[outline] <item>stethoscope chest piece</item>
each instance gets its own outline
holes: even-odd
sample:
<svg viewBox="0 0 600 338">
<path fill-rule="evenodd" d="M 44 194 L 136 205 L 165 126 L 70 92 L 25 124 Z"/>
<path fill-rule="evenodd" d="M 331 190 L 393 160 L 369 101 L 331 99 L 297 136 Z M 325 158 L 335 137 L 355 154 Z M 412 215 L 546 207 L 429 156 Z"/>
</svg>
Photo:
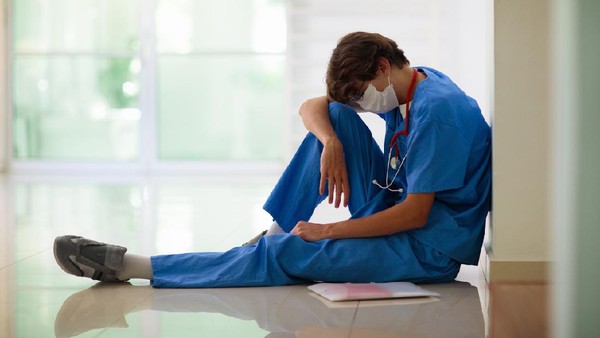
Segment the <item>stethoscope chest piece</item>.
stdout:
<svg viewBox="0 0 600 338">
<path fill-rule="evenodd" d="M 395 156 L 391 158 L 390 163 L 391 168 L 394 170 L 398 169 L 399 165 L 400 165 L 400 161 L 398 157 Z"/>
</svg>

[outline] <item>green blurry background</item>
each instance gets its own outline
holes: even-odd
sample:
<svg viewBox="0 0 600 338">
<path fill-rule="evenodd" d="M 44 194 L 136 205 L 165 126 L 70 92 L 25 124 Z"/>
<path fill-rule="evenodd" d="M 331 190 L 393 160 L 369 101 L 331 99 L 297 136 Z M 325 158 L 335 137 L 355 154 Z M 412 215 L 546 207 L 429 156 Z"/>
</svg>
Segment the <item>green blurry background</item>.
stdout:
<svg viewBox="0 0 600 338">
<path fill-rule="evenodd" d="M 284 3 L 280 0 L 229 0 L 225 1 L 157 0 L 153 9 L 136 0 L 13 0 L 13 20 L 12 27 L 13 55 L 12 59 L 13 151 L 15 160 L 75 160 L 134 161 L 140 159 L 142 148 L 153 147 L 161 160 L 281 160 L 284 143 L 280 141 L 283 134 L 285 43 L 286 31 Z M 146 114 L 155 114 L 156 125 L 149 132 L 154 135 L 155 144 L 141 144 Z M 152 22 L 149 28 L 141 29 L 143 22 Z M 140 101 L 145 97 L 149 105 Z"/>
</svg>

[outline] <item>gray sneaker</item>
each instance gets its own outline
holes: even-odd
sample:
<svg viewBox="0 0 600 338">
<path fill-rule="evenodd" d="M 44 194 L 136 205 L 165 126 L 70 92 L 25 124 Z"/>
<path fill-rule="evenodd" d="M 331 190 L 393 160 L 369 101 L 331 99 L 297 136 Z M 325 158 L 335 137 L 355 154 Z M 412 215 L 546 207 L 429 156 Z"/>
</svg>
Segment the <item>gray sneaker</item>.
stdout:
<svg viewBox="0 0 600 338">
<path fill-rule="evenodd" d="M 116 277 L 116 273 L 123 270 L 123 259 L 127 248 L 115 245 L 98 242 L 77 236 L 60 236 L 55 239 L 54 244 L 54 256 L 59 266 L 67 273 L 77 276 L 90 278 L 96 280 L 110 282 L 123 282 Z"/>
<path fill-rule="evenodd" d="M 267 234 L 267 230 L 265 230 L 263 231 L 248 241 L 241 245 L 244 246 L 248 246 L 257 244 L 259 240 Z"/>
</svg>

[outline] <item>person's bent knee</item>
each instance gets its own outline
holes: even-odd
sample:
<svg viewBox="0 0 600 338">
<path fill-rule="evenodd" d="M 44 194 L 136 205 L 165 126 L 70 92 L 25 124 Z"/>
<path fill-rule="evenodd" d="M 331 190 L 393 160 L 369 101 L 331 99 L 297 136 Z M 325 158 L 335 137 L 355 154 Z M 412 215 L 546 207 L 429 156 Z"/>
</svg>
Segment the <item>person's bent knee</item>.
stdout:
<svg viewBox="0 0 600 338">
<path fill-rule="evenodd" d="M 350 114 L 357 115 L 357 114 L 356 110 L 349 106 L 338 102 L 332 102 L 328 104 L 328 109 L 330 117 L 334 118 L 338 118 L 340 114 L 344 114 L 348 115 Z"/>
<path fill-rule="evenodd" d="M 366 126 L 360 117 L 355 109 L 347 105 L 337 102 L 331 102 L 328 107 L 330 120 L 332 125 L 336 131 L 340 127 L 345 124 L 354 125 L 362 125 Z"/>
</svg>

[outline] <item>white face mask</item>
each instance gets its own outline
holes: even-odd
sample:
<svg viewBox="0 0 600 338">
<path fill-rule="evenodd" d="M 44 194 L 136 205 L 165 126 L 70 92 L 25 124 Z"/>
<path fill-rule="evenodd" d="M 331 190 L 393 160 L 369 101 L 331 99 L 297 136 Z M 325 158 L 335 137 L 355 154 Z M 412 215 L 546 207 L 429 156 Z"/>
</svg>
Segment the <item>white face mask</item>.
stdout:
<svg viewBox="0 0 600 338">
<path fill-rule="evenodd" d="M 381 92 L 377 91 L 377 90 L 370 82 L 362 98 L 358 101 L 356 103 L 362 108 L 366 111 L 369 111 L 378 114 L 385 113 L 394 109 L 398 107 L 399 103 L 390 80 L 390 76 L 388 79 L 389 85 Z"/>
</svg>

